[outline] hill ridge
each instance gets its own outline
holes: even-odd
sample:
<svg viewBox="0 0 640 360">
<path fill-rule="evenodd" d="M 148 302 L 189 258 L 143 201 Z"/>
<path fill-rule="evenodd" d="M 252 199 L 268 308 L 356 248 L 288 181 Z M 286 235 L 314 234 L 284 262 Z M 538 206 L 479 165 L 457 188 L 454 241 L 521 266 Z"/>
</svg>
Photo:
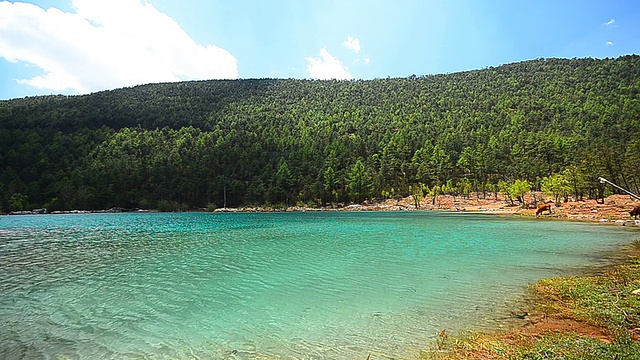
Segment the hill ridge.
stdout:
<svg viewBox="0 0 640 360">
<path fill-rule="evenodd" d="M 535 189 L 541 189 L 543 179 L 559 173 L 569 183 L 569 195 L 592 197 L 601 196 L 606 189 L 595 181 L 600 175 L 638 192 L 640 137 L 640 55 L 629 55 L 614 59 L 539 59 L 456 73 L 353 81 L 277 79 L 211 80 L 143 85 L 76 96 L 48 96 L 0 101 L 0 208 L 5 211 L 44 206 L 61 209 L 79 208 L 144 207 L 189 208 L 222 205 L 225 188 L 231 205 L 295 203 L 319 204 L 439 192 L 494 191 L 499 185 L 525 179 Z"/>
</svg>

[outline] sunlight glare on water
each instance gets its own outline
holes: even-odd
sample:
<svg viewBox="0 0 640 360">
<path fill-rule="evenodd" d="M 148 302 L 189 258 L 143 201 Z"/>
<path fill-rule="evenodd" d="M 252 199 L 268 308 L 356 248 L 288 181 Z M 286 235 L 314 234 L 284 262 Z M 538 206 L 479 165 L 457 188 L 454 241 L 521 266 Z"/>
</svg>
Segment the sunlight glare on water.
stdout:
<svg viewBox="0 0 640 360">
<path fill-rule="evenodd" d="M 430 345 L 439 329 L 457 330 L 491 328 L 508 317 L 509 306 L 523 295 L 527 284 L 544 277 L 567 274 L 601 263 L 603 256 L 636 239 L 638 233 L 624 228 L 572 222 L 540 221 L 467 214 L 418 212 L 412 213 L 150 214 L 109 214 L 0 217 L 0 359 L 43 358 L 185 358 L 190 357 L 232 359 L 277 358 L 324 359 L 364 359 L 369 353 L 374 358 L 411 358 Z"/>
</svg>

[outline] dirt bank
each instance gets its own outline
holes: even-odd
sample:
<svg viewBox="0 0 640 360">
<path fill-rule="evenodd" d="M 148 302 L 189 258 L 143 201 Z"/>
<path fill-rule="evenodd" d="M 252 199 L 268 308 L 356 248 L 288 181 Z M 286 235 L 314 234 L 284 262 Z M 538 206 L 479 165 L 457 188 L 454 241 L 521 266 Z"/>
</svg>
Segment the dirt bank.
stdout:
<svg viewBox="0 0 640 360">
<path fill-rule="evenodd" d="M 498 193 L 485 196 L 475 194 L 465 197 L 446 195 L 439 195 L 434 205 L 432 199 L 422 199 L 417 208 L 413 198 L 409 197 L 399 200 L 387 200 L 380 203 L 357 205 L 349 205 L 340 209 L 345 210 L 382 211 L 405 210 L 432 210 L 461 211 L 498 214 L 528 216 L 535 217 L 536 209 L 535 203 L 539 204 L 552 199 L 539 193 L 534 193 L 524 197 L 525 204 L 520 204 L 516 201 L 512 201 Z M 613 195 L 604 199 L 604 203 L 599 203 L 595 200 L 569 201 L 552 207 L 552 213 L 545 212 L 541 217 L 548 218 L 570 219 L 600 222 L 616 222 L 627 225 L 636 224 L 628 213 L 636 205 L 640 204 L 640 202 L 626 195 Z"/>
</svg>

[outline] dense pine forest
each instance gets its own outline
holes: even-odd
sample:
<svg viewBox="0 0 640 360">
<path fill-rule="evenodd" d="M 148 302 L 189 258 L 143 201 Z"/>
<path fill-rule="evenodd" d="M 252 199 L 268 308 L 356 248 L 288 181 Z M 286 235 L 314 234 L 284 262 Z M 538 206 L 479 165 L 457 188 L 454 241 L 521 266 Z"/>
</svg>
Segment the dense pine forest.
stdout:
<svg viewBox="0 0 640 360">
<path fill-rule="evenodd" d="M 517 198 L 523 190 L 545 189 L 565 197 L 598 197 L 606 190 L 597 180 L 599 175 L 636 192 L 640 191 L 640 55 L 609 59 L 539 59 L 473 71 L 442 75 L 353 81 L 332 81 L 273 79 L 186 82 L 145 85 L 79 96 L 48 96 L 0 101 L 0 212 L 46 207 L 50 210 L 125 208 L 154 208 L 173 210 L 223 206 L 226 193 L 226 206 L 304 204 L 310 207 L 412 195 L 432 196 L 439 193 L 456 194 L 506 192 Z"/>
</svg>

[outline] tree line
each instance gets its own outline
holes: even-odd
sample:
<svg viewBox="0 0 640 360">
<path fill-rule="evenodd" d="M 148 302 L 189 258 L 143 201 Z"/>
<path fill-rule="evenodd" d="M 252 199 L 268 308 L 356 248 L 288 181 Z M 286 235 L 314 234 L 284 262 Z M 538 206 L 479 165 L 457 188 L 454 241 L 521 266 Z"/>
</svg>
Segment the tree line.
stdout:
<svg viewBox="0 0 640 360">
<path fill-rule="evenodd" d="M 454 74 L 348 81 L 273 79 L 219 80 L 144 85 L 80 96 L 46 96 L 0 101 L 0 212 L 46 207 L 51 210 L 122 208 L 155 208 L 173 210 L 222 206 L 226 200 L 228 206 L 305 204 L 315 206 L 418 195 L 489 193 L 501 191 L 519 202 L 522 189 L 544 190 L 557 197 L 596 198 L 610 191 L 597 181 L 600 176 L 640 193 L 640 56 L 633 55 L 612 59 L 540 59 Z"/>
</svg>

